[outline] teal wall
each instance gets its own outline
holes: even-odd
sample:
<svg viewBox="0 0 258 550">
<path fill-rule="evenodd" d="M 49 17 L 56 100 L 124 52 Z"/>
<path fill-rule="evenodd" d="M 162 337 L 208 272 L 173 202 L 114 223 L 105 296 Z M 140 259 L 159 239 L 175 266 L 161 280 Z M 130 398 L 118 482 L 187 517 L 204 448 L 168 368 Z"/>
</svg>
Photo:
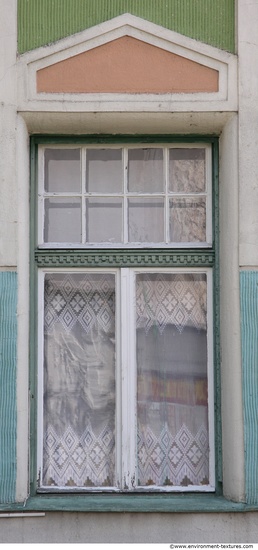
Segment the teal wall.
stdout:
<svg viewBox="0 0 258 550">
<path fill-rule="evenodd" d="M 66 36 L 73 34 L 127 12 L 162 26 L 206 43 L 231 52 L 235 52 L 235 0 L 89 0 L 18 0 L 18 51 L 21 53 L 55 41 Z"/>
<path fill-rule="evenodd" d="M 17 307 L 17 274 L 14 272 L 0 272 L 0 502 L 5 503 L 15 502 L 16 480 L 16 376 L 16 351 L 17 329 L 16 311 Z"/>
<path fill-rule="evenodd" d="M 241 312 L 242 334 L 242 361 L 243 383 L 244 417 L 245 451 L 245 463 L 246 493 L 247 503 L 253 505 L 258 504 L 258 271 L 242 271 L 240 275 L 241 291 Z"/>
</svg>

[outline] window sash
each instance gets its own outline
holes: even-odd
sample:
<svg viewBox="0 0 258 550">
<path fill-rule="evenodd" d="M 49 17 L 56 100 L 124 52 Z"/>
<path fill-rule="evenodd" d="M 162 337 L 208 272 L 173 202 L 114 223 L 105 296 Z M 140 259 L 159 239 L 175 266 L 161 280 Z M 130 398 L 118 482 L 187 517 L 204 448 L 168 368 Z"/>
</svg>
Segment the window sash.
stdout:
<svg viewBox="0 0 258 550">
<path fill-rule="evenodd" d="M 38 246 L 45 248 L 91 248 L 97 246 L 105 248 L 115 247 L 119 248 L 150 247 L 199 248 L 212 246 L 212 212 L 211 171 L 211 145 L 206 143 L 184 144 L 172 143 L 166 145 L 148 144 L 146 149 L 159 148 L 163 151 L 163 165 L 164 191 L 156 193 L 132 192 L 127 191 L 128 151 L 132 149 L 143 148 L 143 144 L 127 146 L 122 149 L 123 155 L 122 161 L 123 171 L 123 188 L 121 193 L 102 193 L 86 192 L 85 181 L 86 159 L 87 151 L 93 149 L 121 149 L 118 145 L 112 147 L 104 144 L 100 146 L 95 145 L 84 147 L 77 147 L 81 152 L 81 188 L 80 192 L 49 193 L 44 191 L 44 152 L 46 148 L 75 148 L 75 146 L 39 146 L 39 161 L 38 178 L 39 182 L 38 195 Z M 205 173 L 206 189 L 199 193 L 171 192 L 169 185 L 169 151 L 173 149 L 187 149 L 192 150 L 200 148 L 205 150 Z M 44 233 L 45 201 L 50 200 L 57 200 L 57 198 L 64 200 L 81 200 L 81 238 L 76 239 L 77 242 L 44 242 Z M 86 227 L 86 200 L 91 198 L 91 202 L 94 198 L 102 200 L 114 198 L 122 200 L 122 240 L 105 242 L 88 242 Z M 129 199 L 141 199 L 164 200 L 164 225 L 163 232 L 165 238 L 158 242 L 145 241 L 129 241 L 128 229 Z M 173 199 L 202 199 L 206 202 L 206 236 L 204 241 L 198 241 L 193 238 L 188 241 L 170 241 L 170 204 Z"/>
<path fill-rule="evenodd" d="M 196 268 L 181 269 L 153 268 L 122 268 L 121 270 L 113 269 L 71 269 L 45 269 L 39 270 L 39 316 L 38 353 L 39 357 L 38 396 L 38 471 L 42 471 L 43 456 L 42 452 L 43 430 L 43 341 L 42 336 L 44 328 L 44 278 L 47 273 L 89 273 L 93 274 L 110 273 L 115 274 L 117 283 L 117 301 L 116 314 L 117 320 L 116 325 L 117 329 L 116 398 L 116 477 L 118 481 L 117 486 L 111 487 L 88 488 L 84 489 L 71 487 L 58 488 L 44 487 L 40 484 L 40 490 L 53 491 L 63 490 L 68 491 L 107 491 L 114 490 L 145 491 L 152 490 L 169 492 L 170 491 L 213 491 L 215 486 L 214 457 L 214 404 L 213 369 L 212 298 L 212 269 Z M 137 386 L 136 353 L 135 306 L 135 277 L 141 273 L 167 273 L 172 274 L 205 273 L 207 278 L 207 355 L 208 397 L 209 446 L 210 450 L 209 462 L 210 480 L 207 486 L 194 485 L 173 487 L 147 486 L 141 487 L 137 486 L 136 414 L 136 390 Z M 132 430 L 132 418 L 134 426 Z"/>
</svg>

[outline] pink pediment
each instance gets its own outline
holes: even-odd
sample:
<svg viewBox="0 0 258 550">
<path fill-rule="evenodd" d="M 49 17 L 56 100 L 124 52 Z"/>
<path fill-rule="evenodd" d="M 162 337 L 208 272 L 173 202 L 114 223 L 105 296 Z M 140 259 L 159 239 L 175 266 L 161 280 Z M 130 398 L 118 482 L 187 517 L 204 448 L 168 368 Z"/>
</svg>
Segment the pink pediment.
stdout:
<svg viewBox="0 0 258 550">
<path fill-rule="evenodd" d="M 217 92 L 219 88 L 219 71 L 171 52 L 129 36 L 123 36 L 111 41 L 38 70 L 37 71 L 37 93 L 122 93 L 133 94 L 200 93 L 204 92 L 208 93 Z"/>
</svg>

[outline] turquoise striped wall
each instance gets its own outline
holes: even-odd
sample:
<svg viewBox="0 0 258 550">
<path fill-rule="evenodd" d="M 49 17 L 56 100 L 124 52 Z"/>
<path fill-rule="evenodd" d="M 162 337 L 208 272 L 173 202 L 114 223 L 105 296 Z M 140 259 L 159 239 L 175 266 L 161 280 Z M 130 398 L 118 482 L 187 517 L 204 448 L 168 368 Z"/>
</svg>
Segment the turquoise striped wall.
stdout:
<svg viewBox="0 0 258 550">
<path fill-rule="evenodd" d="M 235 52 L 235 0 L 88 0 L 18 0 L 18 51 L 21 53 L 55 41 L 93 26 L 127 12 L 147 20 L 195 39 L 231 52 Z"/>
<path fill-rule="evenodd" d="M 258 504 L 258 271 L 242 271 L 240 275 L 241 301 L 242 344 L 242 361 L 243 383 L 244 415 L 245 451 L 245 461 L 246 493 L 247 503 L 253 505 Z"/>
<path fill-rule="evenodd" d="M 17 307 L 17 274 L 14 272 L 0 272 L 0 503 L 10 503 L 15 501 L 16 481 L 16 351 L 17 329 L 16 311 Z"/>
</svg>

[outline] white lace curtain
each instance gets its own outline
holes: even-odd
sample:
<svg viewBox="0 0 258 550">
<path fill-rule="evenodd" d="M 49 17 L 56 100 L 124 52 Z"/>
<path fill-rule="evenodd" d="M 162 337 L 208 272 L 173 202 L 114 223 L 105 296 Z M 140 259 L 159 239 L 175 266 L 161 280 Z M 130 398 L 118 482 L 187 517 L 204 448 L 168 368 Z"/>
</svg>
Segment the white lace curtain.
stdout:
<svg viewBox="0 0 258 550">
<path fill-rule="evenodd" d="M 115 276 L 111 274 L 54 273 L 45 275 L 45 308 L 44 321 L 45 343 L 44 375 L 43 486 L 71 487 L 116 486 L 115 467 Z M 194 485 L 207 484 L 209 476 L 207 403 L 207 379 L 206 274 L 145 273 L 136 275 L 137 407 L 137 484 L 142 485 Z"/>
</svg>

